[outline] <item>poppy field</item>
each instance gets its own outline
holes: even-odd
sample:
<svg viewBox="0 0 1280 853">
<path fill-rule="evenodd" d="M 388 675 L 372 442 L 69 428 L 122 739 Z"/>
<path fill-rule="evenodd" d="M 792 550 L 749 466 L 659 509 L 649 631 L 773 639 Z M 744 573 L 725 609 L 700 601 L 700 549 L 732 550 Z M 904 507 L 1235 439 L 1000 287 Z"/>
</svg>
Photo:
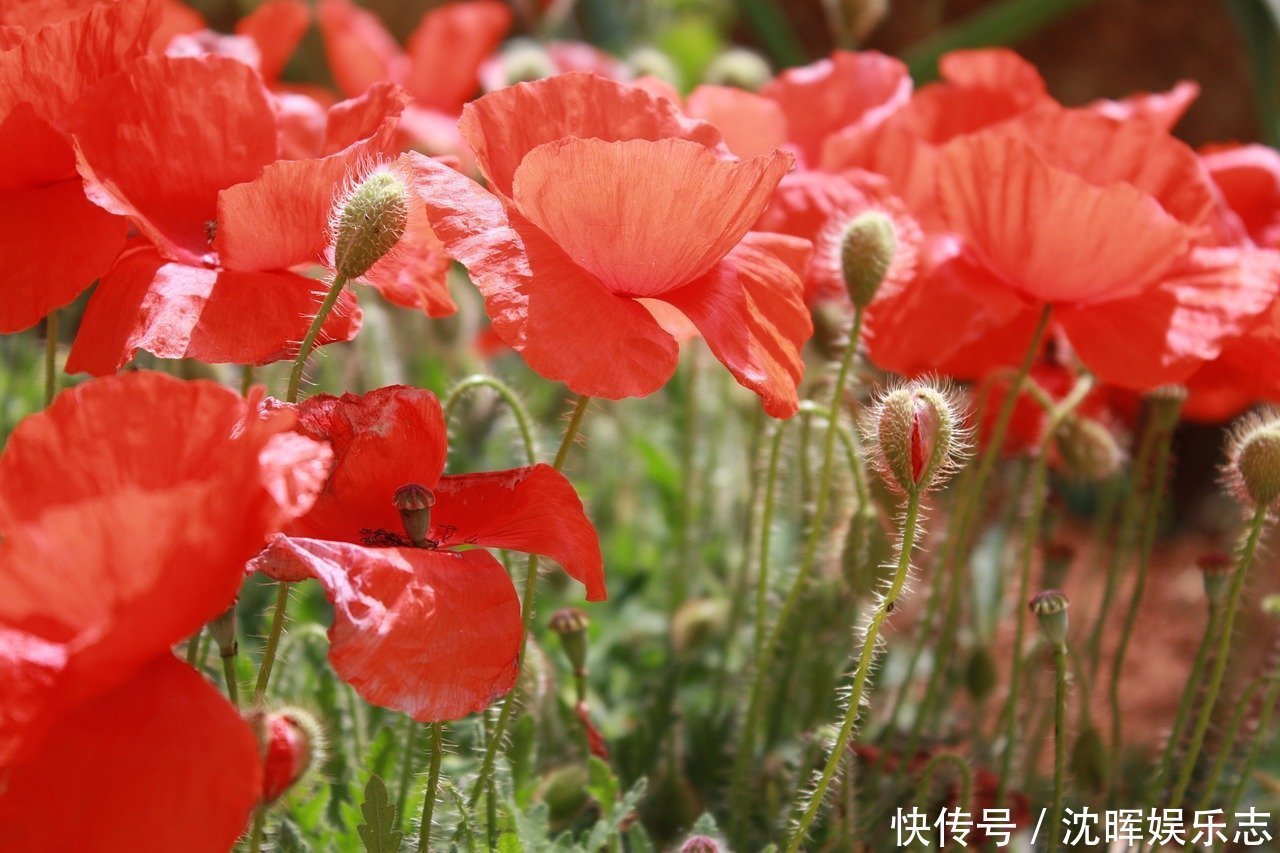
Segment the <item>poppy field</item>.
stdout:
<svg viewBox="0 0 1280 853">
<path fill-rule="evenodd" d="M 1274 537 L 1280 493 L 1280 151 L 1280 14 L 1268 0 L 1173 2 L 1159 24 L 1130 0 L 931 2 L 912 0 L 510 0 L 237 0 L 1 0 L 0 17 L 0 851 L 526 851 L 1235 850 L 1280 848 L 1280 583 Z M 1119 91 L 1086 71 L 1114 56 L 1156 82 Z M 1186 53 L 1147 40 L 1173 31 Z"/>
</svg>

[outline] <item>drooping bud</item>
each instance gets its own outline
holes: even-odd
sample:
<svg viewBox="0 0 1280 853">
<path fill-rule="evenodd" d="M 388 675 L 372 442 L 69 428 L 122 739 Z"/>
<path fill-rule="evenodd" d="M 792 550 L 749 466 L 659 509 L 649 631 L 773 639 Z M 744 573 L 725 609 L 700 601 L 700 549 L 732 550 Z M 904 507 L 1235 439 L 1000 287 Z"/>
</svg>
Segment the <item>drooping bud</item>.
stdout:
<svg viewBox="0 0 1280 853">
<path fill-rule="evenodd" d="M 1065 594 L 1058 590 L 1046 590 L 1033 597 L 1029 603 L 1030 610 L 1038 619 L 1042 633 L 1053 645 L 1062 646 L 1066 641 L 1068 622 L 1067 612 L 1070 602 Z"/>
<path fill-rule="evenodd" d="M 1270 506 L 1280 499 L 1280 418 L 1273 412 L 1265 416 L 1248 419 L 1233 433 L 1229 449 L 1228 477 L 1239 497 L 1257 506 Z"/>
<path fill-rule="evenodd" d="M 772 78 L 772 73 L 768 62 L 759 54 L 744 48 L 732 48 L 722 53 L 709 64 L 704 73 L 704 79 L 709 84 L 735 87 L 750 91 L 756 91 Z"/>
<path fill-rule="evenodd" d="M 393 502 L 400 514 L 407 538 L 416 547 L 426 547 L 432 543 L 429 537 L 431 522 L 431 509 L 435 502 L 434 494 L 424 486 L 414 483 L 409 483 L 397 489 L 393 496 Z"/>
<path fill-rule="evenodd" d="M 578 700 L 582 701 L 585 695 L 585 689 L 587 646 L 587 630 L 590 621 L 585 612 L 577 608 L 563 608 L 552 615 L 548 627 L 560 637 L 562 647 L 573 669 L 577 691 Z"/>
<path fill-rule="evenodd" d="M 379 171 L 362 180 L 347 197 L 336 215 L 335 230 L 334 267 L 338 274 L 348 279 L 354 279 L 363 275 L 376 263 L 395 247 L 403 235 L 408 219 L 408 190 L 403 180 L 391 171 Z"/>
<path fill-rule="evenodd" d="M 709 836 L 703 835 L 694 835 L 686 839 L 679 849 L 681 853 L 720 853 L 723 849 L 720 843 L 715 839 Z"/>
<path fill-rule="evenodd" d="M 1215 606 L 1222 604 L 1225 600 L 1229 589 L 1229 581 L 1234 571 L 1235 564 L 1230 555 L 1220 551 L 1209 551 L 1197 557 L 1196 564 L 1202 574 L 1206 596 L 1211 604 Z"/>
<path fill-rule="evenodd" d="M 635 77 L 652 77 L 676 87 L 681 85 L 680 73 L 674 61 L 667 54 L 656 48 L 649 46 L 645 46 L 635 49 L 627 58 L 627 63 Z"/>
<path fill-rule="evenodd" d="M 865 308 L 872 302 L 888 274 L 898 247 L 894 225 L 890 217 L 880 211 L 872 210 L 858 215 L 846 226 L 840 245 L 841 273 L 852 304 L 857 308 Z"/>
<path fill-rule="evenodd" d="M 313 763 L 321 741 L 321 727 L 309 713 L 296 708 L 288 708 L 278 712 L 267 713 L 259 734 L 263 741 L 263 780 L 262 803 L 270 804 L 280 797 L 302 777 Z"/>
<path fill-rule="evenodd" d="M 548 808 L 548 818 L 553 829 L 557 830 L 563 828 L 579 816 L 590 805 L 590 796 L 587 789 L 590 782 L 586 766 L 579 764 L 569 764 L 550 771 L 542 777 L 535 795 L 536 799 L 546 804 Z"/>
<path fill-rule="evenodd" d="M 965 454 L 966 437 L 957 411 L 959 407 L 951 391 L 923 381 L 914 381 L 905 386 L 889 391 L 875 406 L 866 427 L 873 460 L 886 482 L 907 494 L 921 494 L 942 483 Z"/>
<path fill-rule="evenodd" d="M 1116 473 L 1124 462 L 1124 453 L 1110 430 L 1096 419 L 1078 416 L 1072 416 L 1065 419 L 1055 432 L 1054 440 L 1060 462 L 1066 473 L 1087 481 L 1101 481 Z"/>
<path fill-rule="evenodd" d="M 990 695 L 996 686 L 998 678 L 994 659 L 985 646 L 978 646 L 971 654 L 965 668 L 965 687 L 975 700 L 982 701 Z"/>
<path fill-rule="evenodd" d="M 1062 586 L 1067 573 L 1076 556 L 1076 548 L 1069 543 L 1057 541 L 1046 544 L 1043 549 L 1043 569 L 1042 584 L 1048 588 L 1057 588 Z"/>
</svg>

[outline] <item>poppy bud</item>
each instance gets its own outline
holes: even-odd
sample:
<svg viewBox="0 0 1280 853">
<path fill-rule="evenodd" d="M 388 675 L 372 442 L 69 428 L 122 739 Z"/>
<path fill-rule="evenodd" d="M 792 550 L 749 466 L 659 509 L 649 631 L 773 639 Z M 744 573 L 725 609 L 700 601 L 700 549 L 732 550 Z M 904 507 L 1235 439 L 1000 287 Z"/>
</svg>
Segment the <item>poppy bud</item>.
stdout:
<svg viewBox="0 0 1280 853">
<path fill-rule="evenodd" d="M 679 654 L 688 653 L 704 646 L 716 638 L 725 628 L 728 604 L 724 599 L 706 598 L 698 598 L 687 601 L 678 608 L 671 621 L 672 648 Z"/>
<path fill-rule="evenodd" d="M 652 77 L 676 87 L 681 86 L 680 73 L 676 65 L 670 57 L 657 48 L 646 46 L 635 49 L 627 58 L 627 62 L 633 74 L 637 77 Z"/>
<path fill-rule="evenodd" d="M 236 637 L 236 604 L 233 600 L 232 605 L 222 614 L 208 623 L 210 634 L 219 648 L 221 657 L 233 657 L 237 654 L 238 648 Z"/>
<path fill-rule="evenodd" d="M 263 779 L 262 802 L 269 804 L 278 799 L 303 776 L 312 763 L 320 741 L 320 729 L 318 723 L 307 713 L 295 708 L 289 708 L 282 711 L 267 714 L 261 735 L 264 741 L 263 750 Z"/>
<path fill-rule="evenodd" d="M 1280 617 L 1280 595 L 1272 594 L 1264 597 L 1262 601 L 1262 608 L 1263 612 L 1272 617 Z"/>
<path fill-rule="evenodd" d="M 338 274 L 348 279 L 358 278 L 394 248 L 404 233 L 408 218 L 407 186 L 400 177 L 389 171 L 378 171 L 361 181 L 347 197 L 336 214 L 334 267 Z"/>
<path fill-rule="evenodd" d="M 1233 434 L 1229 451 L 1228 477 L 1240 497 L 1258 506 L 1270 506 L 1280 498 L 1280 419 L 1271 413 L 1268 417 L 1248 420 Z"/>
<path fill-rule="evenodd" d="M 710 836 L 702 835 L 694 835 L 686 839 L 679 849 L 681 853 L 719 853 L 723 849 L 718 841 Z"/>
<path fill-rule="evenodd" d="M 535 795 L 536 799 L 546 804 L 548 811 L 548 819 L 554 829 L 563 828 L 585 811 L 591 800 L 587 788 L 590 782 L 586 766 L 578 764 L 570 764 L 550 771 L 542 777 Z"/>
<path fill-rule="evenodd" d="M 1202 574 L 1206 596 L 1212 605 L 1218 605 L 1224 602 L 1229 589 L 1228 582 L 1234 571 L 1234 562 L 1229 554 L 1218 551 L 1206 552 L 1198 557 L 1196 563 Z"/>
<path fill-rule="evenodd" d="M 857 308 L 865 308 L 871 303 L 890 270 L 898 247 L 893 221 L 883 213 L 873 210 L 858 215 L 846 226 L 840 245 L 840 259 L 842 276 L 852 304 Z"/>
<path fill-rule="evenodd" d="M 1074 546 L 1064 542 L 1052 542 L 1044 546 L 1043 555 L 1044 564 L 1043 569 L 1043 583 L 1045 587 L 1052 588 L 1060 587 L 1076 554 Z"/>
<path fill-rule="evenodd" d="M 414 483 L 409 483 L 397 489 L 393 496 L 393 502 L 400 514 L 406 534 L 412 544 L 417 547 L 427 547 L 430 543 L 429 535 L 431 519 L 431 509 L 435 502 L 434 494 L 424 486 Z"/>
<path fill-rule="evenodd" d="M 1056 590 L 1046 590 L 1033 597 L 1029 603 L 1029 609 L 1037 616 L 1043 635 L 1055 646 L 1065 645 L 1068 625 L 1067 610 L 1069 606 L 1069 600 L 1063 592 Z"/>
<path fill-rule="evenodd" d="M 1062 465 L 1066 472 L 1087 481 L 1101 481 L 1117 473 L 1124 459 L 1124 454 L 1110 430 L 1100 422 L 1092 418 L 1073 416 L 1065 419 L 1055 432 L 1054 441 Z"/>
<path fill-rule="evenodd" d="M 974 699 L 981 701 L 988 697 L 994 689 L 997 683 L 997 673 L 994 660 L 985 646 L 979 646 L 971 654 L 965 668 L 965 687 Z"/>
<path fill-rule="evenodd" d="M 867 424 L 868 437 L 876 467 L 889 484 L 908 494 L 923 493 L 940 484 L 948 477 L 964 453 L 965 437 L 957 413 L 958 405 L 951 391 L 922 381 L 914 381 L 904 387 L 891 390 L 878 401 Z"/>
<path fill-rule="evenodd" d="M 576 608 L 565 608 L 554 613 L 549 622 L 549 628 L 560 637 L 561 644 L 576 676 L 580 678 L 586 674 L 587 638 L 586 634 L 589 623 L 586 613 Z"/>
<path fill-rule="evenodd" d="M 772 78 L 772 73 L 768 62 L 759 54 L 744 48 L 732 48 L 722 53 L 709 64 L 704 74 L 705 82 L 716 85 L 735 87 L 750 91 L 756 91 Z"/>
</svg>

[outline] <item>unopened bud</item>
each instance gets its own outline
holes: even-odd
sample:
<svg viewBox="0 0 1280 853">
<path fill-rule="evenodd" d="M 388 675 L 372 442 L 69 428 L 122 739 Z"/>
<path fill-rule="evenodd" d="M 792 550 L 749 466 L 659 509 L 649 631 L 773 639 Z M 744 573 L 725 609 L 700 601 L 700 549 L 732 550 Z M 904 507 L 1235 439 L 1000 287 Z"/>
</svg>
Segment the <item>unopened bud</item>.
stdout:
<svg viewBox="0 0 1280 853">
<path fill-rule="evenodd" d="M 580 764 L 569 764 L 551 771 L 543 776 L 535 796 L 548 807 L 548 818 L 553 828 L 563 827 L 578 817 L 588 806 L 590 802 L 588 787 L 590 783 L 587 768 Z"/>
<path fill-rule="evenodd" d="M 1061 646 L 1066 642 L 1068 623 L 1067 613 L 1069 601 L 1066 595 L 1058 590 L 1046 590 L 1033 597 L 1029 603 L 1030 611 L 1037 616 L 1043 635 L 1054 645 Z"/>
<path fill-rule="evenodd" d="M 772 72 L 768 63 L 761 55 L 744 48 L 732 48 L 722 53 L 710 63 L 704 74 L 705 81 L 711 84 L 735 87 L 750 91 L 756 91 L 772 78 Z"/>
<path fill-rule="evenodd" d="M 234 657 L 238 651 L 238 645 L 236 637 L 236 603 L 234 602 L 225 612 L 208 623 L 210 634 L 219 648 L 220 656 L 224 658 Z"/>
<path fill-rule="evenodd" d="M 261 735 L 264 739 L 263 746 L 263 780 L 262 801 L 267 804 L 274 802 L 301 779 L 313 762 L 321 739 L 319 725 L 311 715 L 299 709 L 291 708 L 267 714 Z"/>
<path fill-rule="evenodd" d="M 974 699 L 981 701 L 989 696 L 995 688 L 998 678 L 994 659 L 985 646 L 978 646 L 971 654 L 965 668 L 965 687 Z"/>
<path fill-rule="evenodd" d="M 703 835 L 694 835 L 686 839 L 679 849 L 681 853 L 719 853 L 723 849 L 720 843 L 715 839 L 709 836 Z"/>
<path fill-rule="evenodd" d="M 649 46 L 645 46 L 636 49 L 628 56 L 627 63 L 635 77 L 652 77 L 678 88 L 681 84 L 680 72 L 675 63 L 668 55 L 656 48 Z"/>
<path fill-rule="evenodd" d="M 525 82 L 529 82 L 553 76 L 556 72 L 556 66 L 548 52 L 535 41 L 524 38 L 511 40 L 502 50 L 497 60 L 502 74 L 497 78 L 485 80 L 486 88 L 493 90 Z"/>
<path fill-rule="evenodd" d="M 563 649 L 576 675 L 585 672 L 586 666 L 588 617 L 585 612 L 577 608 L 564 608 L 553 614 L 548 625 L 551 631 L 559 635 Z"/>
<path fill-rule="evenodd" d="M 431 509 L 435 502 L 434 494 L 424 486 L 414 483 L 409 483 L 397 489 L 393 496 L 393 502 L 400 514 L 407 537 L 415 547 L 427 547 L 430 543 L 429 535 L 431 523 Z"/>
<path fill-rule="evenodd" d="M 1216 606 L 1225 602 L 1229 588 L 1229 581 L 1234 571 L 1235 565 L 1230 555 L 1219 551 L 1210 551 L 1197 558 L 1196 563 L 1202 574 L 1206 596 L 1211 604 Z"/>
<path fill-rule="evenodd" d="M 671 639 L 673 650 L 679 654 L 691 653 L 713 641 L 724 629 L 728 614 L 728 603 L 722 598 L 696 598 L 685 602 L 677 610 L 671 620 Z"/>
<path fill-rule="evenodd" d="M 400 177 L 389 171 L 382 171 L 374 174 L 359 183 L 346 199 L 337 215 L 334 266 L 338 274 L 348 279 L 354 279 L 363 275 L 376 263 L 395 247 L 403 235 L 408 219 L 407 187 Z"/>
<path fill-rule="evenodd" d="M 1100 422 L 1092 418 L 1073 416 L 1065 419 L 1057 429 L 1054 438 L 1057 451 L 1065 472 L 1087 481 L 1100 481 L 1108 478 L 1118 471 L 1124 460 L 1124 453 L 1110 430 Z"/>
<path fill-rule="evenodd" d="M 1067 572 L 1075 558 L 1076 550 L 1073 545 L 1063 542 L 1052 542 L 1044 546 L 1043 553 L 1043 585 L 1048 588 L 1057 588 L 1063 585 Z"/>
<path fill-rule="evenodd" d="M 889 484 L 908 494 L 920 494 L 938 485 L 953 471 L 964 452 L 965 437 L 959 425 L 958 406 L 951 392 L 922 381 L 914 381 L 906 386 L 889 391 L 873 409 L 867 430 L 876 466 Z"/>
<path fill-rule="evenodd" d="M 1270 594 L 1263 598 L 1261 607 L 1264 613 L 1273 617 L 1280 617 L 1280 594 Z"/>
<path fill-rule="evenodd" d="M 846 227 L 840 245 L 841 270 L 845 286 L 853 305 L 857 308 L 865 308 L 872 302 L 888 274 L 898 247 L 893 221 L 886 214 L 873 210 L 859 214 Z"/>
<path fill-rule="evenodd" d="M 1256 420 L 1246 423 L 1233 439 L 1230 454 L 1230 477 L 1237 486 L 1237 491 L 1256 506 L 1270 506 L 1280 499 L 1280 420 L 1273 415 L 1265 420 Z"/>
</svg>

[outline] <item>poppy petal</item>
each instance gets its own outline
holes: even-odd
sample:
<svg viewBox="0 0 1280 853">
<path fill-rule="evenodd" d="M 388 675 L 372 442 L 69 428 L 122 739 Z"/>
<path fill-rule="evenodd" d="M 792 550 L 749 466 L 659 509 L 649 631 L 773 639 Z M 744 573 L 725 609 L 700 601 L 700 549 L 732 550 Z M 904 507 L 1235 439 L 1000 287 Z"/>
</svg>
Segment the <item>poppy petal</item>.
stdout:
<svg viewBox="0 0 1280 853">
<path fill-rule="evenodd" d="M 65 645 L 48 641 L 23 631 L 11 629 L 0 623 L 0 683 L 5 683 L 4 712 L 0 716 L 0 779 L 4 778 L 4 768 L 21 759 L 22 753 L 34 751 L 34 744 L 42 739 L 58 709 L 58 681 L 66 665 L 67 653 Z"/>
<path fill-rule="evenodd" d="M 754 93 L 734 87 L 711 85 L 700 85 L 692 91 L 685 102 L 687 115 L 714 124 L 723 135 L 725 144 L 734 155 L 744 160 L 769 154 L 785 145 L 787 138 L 786 118 L 777 102 Z"/>
<path fill-rule="evenodd" d="M 451 256 L 466 266 L 483 297 L 496 334 L 520 353 L 535 371 L 547 378 L 566 383 L 576 393 L 613 399 L 648 395 L 663 385 L 674 372 L 679 352 L 674 340 L 636 300 L 612 295 L 604 285 L 571 260 L 551 239 L 513 210 L 509 218 L 501 202 L 470 179 L 421 155 L 410 154 L 416 165 L 418 186 L 433 228 Z"/>
<path fill-rule="evenodd" d="M 431 392 L 405 386 L 389 386 L 361 395 L 313 395 L 294 408 L 298 417 L 296 429 L 306 436 L 331 445 L 335 458 L 333 473 L 309 513 L 289 527 L 290 534 L 359 543 L 378 530 L 398 535 L 403 527 L 392 499 L 397 488 L 412 483 L 433 489 L 443 470 L 447 453 L 447 435 L 440 402 Z"/>
<path fill-rule="evenodd" d="M 404 89 L 393 83 L 378 83 L 373 85 L 362 95 L 334 104 L 327 112 L 324 131 L 323 155 L 335 154 L 360 141 L 374 136 L 389 117 L 400 116 L 410 102 L 410 97 Z"/>
<path fill-rule="evenodd" d="M 259 66 L 263 78 L 270 83 L 278 81 L 285 67 L 311 23 L 311 14 L 309 6 L 301 0 L 265 0 L 236 24 L 236 33 L 251 38 L 258 47 L 260 55 Z"/>
<path fill-rule="evenodd" d="M 712 125 L 686 117 L 669 101 L 641 90 L 594 75 L 573 73 L 504 88 L 466 104 L 459 122 L 460 131 L 472 149 L 481 170 L 494 190 L 509 199 L 516 170 L 529 152 L 540 145 L 568 137 L 609 141 L 686 139 L 715 150 L 721 143 L 720 133 Z"/>
<path fill-rule="evenodd" d="M 1200 87 L 1195 81 L 1183 80 L 1166 92 L 1134 94 L 1118 101 L 1102 99 L 1089 104 L 1088 108 L 1106 116 L 1123 121 L 1139 120 L 1148 122 L 1162 130 L 1169 131 L 1176 125 L 1200 94 Z"/>
<path fill-rule="evenodd" d="M 349 97 L 361 96 L 371 85 L 385 81 L 403 83 L 408 67 L 408 58 L 374 14 L 346 0 L 320 0 L 317 13 L 318 25 L 323 38 L 330 69 L 339 89 Z"/>
<path fill-rule="evenodd" d="M 1049 302 L 1095 302 L 1128 297 L 1153 284 L 1186 251 L 1193 233 L 1163 210 L 1151 196 L 1126 183 L 1096 186 L 1072 173 L 1048 165 L 1025 143 L 996 131 L 964 137 L 949 143 L 938 165 L 938 201 L 944 218 L 967 242 L 988 267 L 1034 300 Z"/>
<path fill-rule="evenodd" d="M 1253 144 L 1218 148 L 1201 153 L 1201 160 L 1224 197 L 1227 205 L 1240 218 L 1251 239 L 1263 246 L 1280 246 L 1280 153 L 1268 146 Z"/>
<path fill-rule="evenodd" d="M 249 272 L 210 269 L 169 262 L 149 247 L 141 246 L 126 250 L 100 282 L 88 304 L 65 368 L 70 373 L 108 374 L 122 368 L 140 348 L 162 358 L 194 358 L 208 363 L 267 364 L 296 356 L 302 338 L 323 301 L 325 284 L 287 271 Z M 316 339 L 317 346 L 353 338 L 358 331 L 361 317 L 354 295 L 346 288 Z"/>
<path fill-rule="evenodd" d="M 598 534 L 585 514 L 579 495 L 565 476 L 547 464 L 509 470 L 442 477 L 435 489 L 436 503 L 432 512 L 432 533 L 442 547 L 469 545 L 507 549 L 551 557 L 586 588 L 589 602 L 607 598 Z"/>
<path fill-rule="evenodd" d="M 131 216 L 142 232 L 174 260 L 200 264 L 206 260 L 210 247 L 209 223 L 217 217 L 217 196 L 221 189 L 256 178 L 263 167 L 277 159 L 277 127 L 270 97 L 255 70 L 235 60 L 216 56 L 186 57 L 149 56 L 96 85 L 78 102 L 72 122 L 82 170 L 92 199 L 110 212 Z"/>
<path fill-rule="evenodd" d="M 518 656 L 523 633 L 519 599 L 509 577 L 494 557 L 482 549 L 459 552 L 402 548 L 368 548 L 345 543 L 279 537 L 250 566 L 278 579 L 296 581 L 312 576 L 323 585 L 334 608 L 334 620 L 329 630 L 331 666 L 370 704 L 401 711 L 423 722 L 457 719 L 485 708 L 514 685 L 518 670 Z"/>
<path fill-rule="evenodd" d="M 705 274 L 739 242 L 766 207 L 773 191 L 793 160 L 781 152 L 742 163 L 718 158 L 703 146 L 683 140 L 609 142 L 593 139 L 568 139 L 538 147 L 525 156 L 513 178 L 514 197 L 521 213 L 558 244 L 571 259 L 607 285 L 614 294 L 638 297 L 653 297 Z"/>
<path fill-rule="evenodd" d="M 145 847 L 158 850 L 225 851 L 233 847 L 261 794 L 262 772 L 257 739 L 232 706 L 193 669 L 165 654 L 113 691 L 74 708 L 56 722 L 32 760 L 0 772 L 6 783 L 0 790 L 0 825 L 5 826 L 5 844 L 13 849 L 51 851 L 131 851 L 139 849 L 140 815 L 145 816 Z"/>
<path fill-rule="evenodd" d="M 760 396 L 766 413 L 781 418 L 791 417 L 798 409 L 797 386 L 804 372 L 800 349 L 813 332 L 811 317 L 804 304 L 802 275 L 812 251 L 809 242 L 782 235 L 752 232 L 708 275 L 682 288 L 662 295 L 662 299 L 680 309 L 698 328 L 711 350 L 743 386 Z"/>
<path fill-rule="evenodd" d="M 409 39 L 408 50 L 411 62 L 405 84 L 421 106 L 455 115 L 480 87 L 479 67 L 500 43 L 511 26 L 513 14 L 506 4 L 495 0 L 467 0 L 445 4 L 429 11 Z"/>
</svg>

